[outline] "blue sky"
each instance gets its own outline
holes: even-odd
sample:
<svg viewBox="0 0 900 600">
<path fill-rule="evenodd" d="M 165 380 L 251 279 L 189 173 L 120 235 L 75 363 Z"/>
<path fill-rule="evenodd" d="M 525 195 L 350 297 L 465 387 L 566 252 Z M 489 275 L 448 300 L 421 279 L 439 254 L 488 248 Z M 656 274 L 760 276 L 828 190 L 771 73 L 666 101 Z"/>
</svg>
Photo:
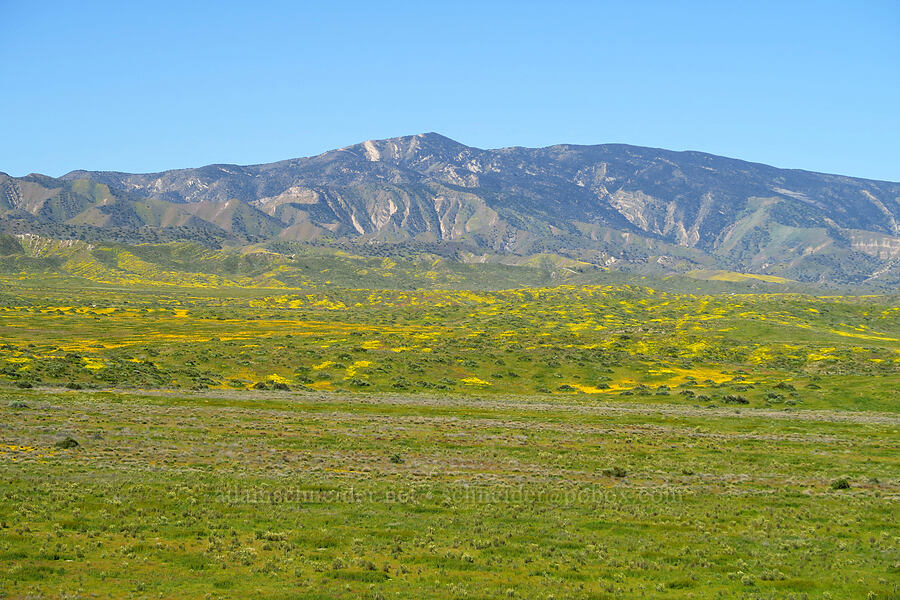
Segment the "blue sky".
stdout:
<svg viewBox="0 0 900 600">
<path fill-rule="evenodd" d="M 176 3 L 0 2 L 0 170 L 18 176 L 34 171 L 56 176 L 77 168 L 144 172 L 222 162 L 248 164 L 315 154 L 368 139 L 435 131 L 475 147 L 534 146 L 617 142 L 668 148 L 700 150 L 780 166 L 900 181 L 900 2 L 564 2 L 559 4 L 523 2 L 452 3 L 256 2 Z"/>
</svg>

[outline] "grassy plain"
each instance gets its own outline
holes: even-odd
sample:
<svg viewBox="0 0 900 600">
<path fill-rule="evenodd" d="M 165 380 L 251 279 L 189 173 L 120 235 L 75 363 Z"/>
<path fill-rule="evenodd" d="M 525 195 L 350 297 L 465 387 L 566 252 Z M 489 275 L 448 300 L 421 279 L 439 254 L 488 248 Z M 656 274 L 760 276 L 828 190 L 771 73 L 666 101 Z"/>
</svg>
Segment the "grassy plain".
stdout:
<svg viewBox="0 0 900 600">
<path fill-rule="evenodd" d="M 234 389 L 277 387 L 338 391 L 401 392 L 442 390 L 474 395 L 504 393 L 582 394 L 599 398 L 649 394 L 658 401 L 763 406 L 890 410 L 895 407 L 900 379 L 900 302 L 886 297 L 818 297 L 783 294 L 672 294 L 630 284 L 494 291 L 438 290 L 413 291 L 328 289 L 324 290 L 94 288 L 79 292 L 71 288 L 8 286 L 0 296 L 0 381 L 19 386 L 40 385 L 137 388 Z"/>
<path fill-rule="evenodd" d="M 831 297 L 788 294 L 673 293 L 627 284 L 500 290 L 358 290 L 322 285 L 300 288 L 119 285 L 9 276 L 0 289 L 0 597 L 287 598 L 900 598 L 900 435 L 900 301 L 890 297 Z"/>
</svg>

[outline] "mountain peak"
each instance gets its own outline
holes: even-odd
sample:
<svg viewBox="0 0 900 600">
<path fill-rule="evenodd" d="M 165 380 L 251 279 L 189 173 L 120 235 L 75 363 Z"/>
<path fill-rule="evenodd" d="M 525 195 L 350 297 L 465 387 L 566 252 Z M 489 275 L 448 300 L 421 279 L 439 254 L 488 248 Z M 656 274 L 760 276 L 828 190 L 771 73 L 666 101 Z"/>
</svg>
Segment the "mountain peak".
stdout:
<svg viewBox="0 0 900 600">
<path fill-rule="evenodd" d="M 444 161 L 453 160 L 461 154 L 476 150 L 450 138 L 434 132 L 416 134 L 376 140 L 368 140 L 334 151 L 355 154 L 370 162 L 383 162 L 395 164 L 406 164 L 429 158 Z"/>
<path fill-rule="evenodd" d="M 25 178 L 0 181 L 0 218 L 16 218 L 16 231 L 58 231 L 67 238 L 76 226 L 90 225 L 104 231 L 120 228 L 184 228 L 230 239 L 310 241 L 326 237 L 350 243 L 376 241 L 448 244 L 482 254 L 517 255 L 552 253 L 603 266 L 651 273 L 709 269 L 753 272 L 799 280 L 900 282 L 900 184 L 781 169 L 697 152 L 678 152 L 619 144 L 585 145 L 563 144 L 538 149 L 515 147 L 487 150 L 470 147 L 433 131 L 418 134 L 363 142 L 316 156 L 254 166 L 218 165 L 145 174 L 75 171 L 60 179 L 49 178 L 24 186 Z M 76 179 L 106 184 L 103 191 L 76 183 Z"/>
</svg>

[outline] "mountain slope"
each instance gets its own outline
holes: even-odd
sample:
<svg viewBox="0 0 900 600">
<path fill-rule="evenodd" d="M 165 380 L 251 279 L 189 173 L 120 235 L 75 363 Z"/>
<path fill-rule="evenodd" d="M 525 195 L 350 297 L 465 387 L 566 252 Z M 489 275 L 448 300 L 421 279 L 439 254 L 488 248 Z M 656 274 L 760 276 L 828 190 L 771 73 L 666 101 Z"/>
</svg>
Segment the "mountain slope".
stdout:
<svg viewBox="0 0 900 600">
<path fill-rule="evenodd" d="M 179 240 L 201 235 L 217 244 L 267 240 L 380 242 L 453 244 L 468 249 L 472 256 L 558 254 L 609 267 L 657 273 L 712 269 L 771 274 L 804 281 L 892 284 L 900 280 L 900 184 L 783 169 L 695 152 L 678 152 L 616 144 L 480 150 L 432 133 L 363 143 L 311 157 L 251 166 L 219 165 L 149 174 L 75 171 L 57 179 L 36 175 L 16 179 L 0 174 L 0 209 L 7 233 L 74 233 L 79 237 L 134 230 Z"/>
</svg>

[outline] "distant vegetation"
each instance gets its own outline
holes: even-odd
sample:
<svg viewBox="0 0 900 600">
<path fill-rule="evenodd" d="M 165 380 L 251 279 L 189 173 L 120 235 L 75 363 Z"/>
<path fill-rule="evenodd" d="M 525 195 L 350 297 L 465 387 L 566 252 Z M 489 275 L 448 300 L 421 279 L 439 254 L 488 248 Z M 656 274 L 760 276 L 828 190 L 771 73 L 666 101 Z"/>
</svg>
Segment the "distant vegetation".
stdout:
<svg viewBox="0 0 900 600">
<path fill-rule="evenodd" d="M 528 287 L 551 287 L 556 285 L 633 284 L 670 290 L 702 293 L 719 292 L 853 292 L 855 286 L 814 286 L 778 277 L 717 270 L 699 270 L 663 277 L 624 272 L 550 253 L 525 256 L 474 255 L 463 246 L 420 243 L 376 243 L 363 245 L 332 241 L 309 243 L 280 241 L 236 247 L 216 248 L 189 241 L 131 244 L 108 242 L 90 243 L 75 239 L 62 240 L 33 234 L 0 235 L 0 274 L 17 280 L 80 286 L 109 285 L 286 288 L 309 287 L 321 288 L 420 289 L 472 289 L 493 290 Z"/>
<path fill-rule="evenodd" d="M 895 598 L 900 596 L 897 503 L 900 490 L 900 297 L 808 294 L 795 282 L 711 269 L 664 279 L 616 272 L 549 252 L 515 259 L 513 264 L 468 260 L 464 247 L 280 242 L 220 248 L 185 242 L 150 244 L 92 243 L 21 234 L 0 241 L 0 598 L 528 598 Z"/>
<path fill-rule="evenodd" d="M 0 382 L 21 386 L 146 387 L 434 392 L 474 395 L 502 393 L 583 395 L 600 399 L 634 396 L 692 403 L 890 409 L 900 373 L 900 304 L 897 297 L 831 297 L 781 293 L 712 294 L 716 286 L 768 286 L 769 291 L 785 285 L 751 279 L 735 282 L 687 280 L 660 282 L 685 289 L 667 292 L 633 282 L 576 284 L 580 281 L 603 281 L 605 272 L 554 263 L 537 267 L 461 264 L 430 255 L 407 260 L 298 248 L 292 256 L 264 251 L 230 253 L 191 245 L 97 246 L 24 237 L 18 260 L 47 261 L 45 273 L 9 268 L 0 302 L 4 332 L 0 353 Z M 519 284 L 506 290 L 408 289 L 415 286 L 489 285 Z"/>
</svg>

